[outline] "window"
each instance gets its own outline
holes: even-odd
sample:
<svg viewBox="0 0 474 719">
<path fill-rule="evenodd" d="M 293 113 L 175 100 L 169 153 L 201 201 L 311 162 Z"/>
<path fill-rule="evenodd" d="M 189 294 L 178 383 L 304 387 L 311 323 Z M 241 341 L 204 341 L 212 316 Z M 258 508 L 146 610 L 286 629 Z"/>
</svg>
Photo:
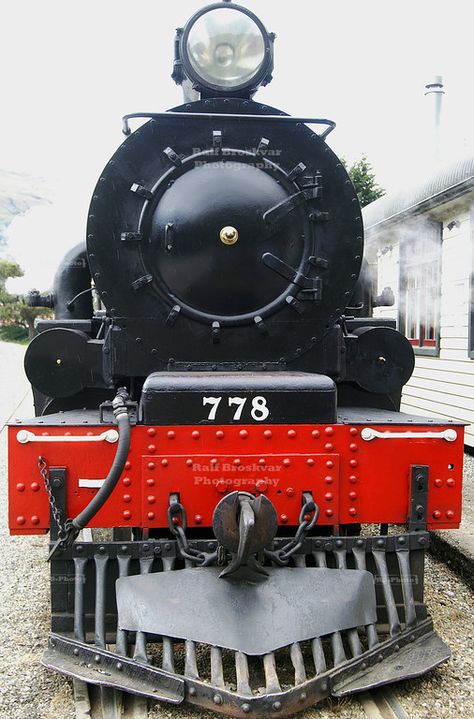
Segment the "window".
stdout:
<svg viewBox="0 0 474 719">
<path fill-rule="evenodd" d="M 399 324 L 400 331 L 408 338 L 417 354 L 439 354 L 439 317 L 441 286 L 441 247 L 442 227 L 440 223 L 429 220 L 423 220 L 404 230 L 401 242 L 400 281 L 400 301 Z"/>
</svg>

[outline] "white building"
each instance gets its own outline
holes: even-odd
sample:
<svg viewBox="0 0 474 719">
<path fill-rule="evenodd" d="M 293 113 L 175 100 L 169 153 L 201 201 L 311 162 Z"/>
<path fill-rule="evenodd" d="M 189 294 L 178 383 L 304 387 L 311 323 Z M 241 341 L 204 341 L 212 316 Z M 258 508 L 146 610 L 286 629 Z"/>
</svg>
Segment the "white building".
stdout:
<svg viewBox="0 0 474 719">
<path fill-rule="evenodd" d="M 393 289 L 396 301 L 393 307 L 376 308 L 373 314 L 397 317 L 399 330 L 408 337 L 414 348 L 416 356 L 415 372 L 403 391 L 402 410 L 415 414 L 443 416 L 466 421 L 466 444 L 474 448 L 474 157 L 470 156 L 438 172 L 422 184 L 409 191 L 383 197 L 363 210 L 366 242 L 365 256 L 376 269 L 378 295 L 387 285 Z"/>
</svg>

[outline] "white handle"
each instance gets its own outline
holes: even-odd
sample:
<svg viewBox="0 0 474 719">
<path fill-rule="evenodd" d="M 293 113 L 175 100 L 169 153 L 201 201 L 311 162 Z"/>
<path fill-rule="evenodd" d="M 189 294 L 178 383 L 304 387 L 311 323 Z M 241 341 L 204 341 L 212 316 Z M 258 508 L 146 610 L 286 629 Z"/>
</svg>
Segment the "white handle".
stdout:
<svg viewBox="0 0 474 719">
<path fill-rule="evenodd" d="M 32 442 L 99 442 L 106 441 L 110 443 L 114 443 L 118 441 L 119 436 L 117 430 L 113 429 L 109 429 L 97 435 L 35 435 L 34 433 L 27 430 L 20 430 L 16 436 L 18 443 L 25 444 Z"/>
<path fill-rule="evenodd" d="M 386 431 L 382 432 L 366 426 L 361 432 L 361 436 L 363 440 L 368 441 L 372 440 L 376 438 L 383 439 L 413 438 L 414 439 L 443 439 L 449 442 L 454 442 L 457 438 L 457 432 L 453 429 L 448 429 L 441 431 L 424 431 L 420 432 L 408 431 L 396 432 Z"/>
</svg>

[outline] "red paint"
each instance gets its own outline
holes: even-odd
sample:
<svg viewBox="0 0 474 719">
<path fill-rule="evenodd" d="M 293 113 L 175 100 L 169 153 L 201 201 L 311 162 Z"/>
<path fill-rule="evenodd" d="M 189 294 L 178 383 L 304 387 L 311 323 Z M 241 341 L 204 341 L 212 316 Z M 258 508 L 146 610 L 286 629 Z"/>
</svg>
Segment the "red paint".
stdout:
<svg viewBox="0 0 474 719">
<path fill-rule="evenodd" d="M 273 502 L 281 522 L 291 526 L 297 525 L 303 491 L 311 491 L 321 510 L 319 525 L 343 524 L 357 521 L 363 523 L 405 523 L 409 509 L 410 469 L 412 464 L 429 465 L 430 475 L 427 516 L 429 528 L 455 528 L 459 526 L 461 509 L 463 430 L 457 426 L 458 438 L 453 442 L 437 439 L 399 439 L 363 441 L 360 437 L 360 428 L 338 425 L 325 426 L 298 425 L 297 429 L 282 425 L 253 425 L 155 427 L 133 426 L 130 452 L 124 473 L 110 498 L 91 523 L 92 527 L 136 526 L 166 528 L 169 495 L 176 492 L 187 510 L 189 526 L 211 527 L 213 510 L 223 494 L 236 490 L 264 493 Z M 43 443 L 20 444 L 15 437 L 21 428 L 40 434 L 38 426 L 12 425 L 9 429 L 9 523 L 12 534 L 43 534 L 49 527 L 49 508 L 47 494 L 37 470 L 38 455 L 44 456 L 48 466 L 67 467 L 67 502 L 69 516 L 74 517 L 86 506 L 98 489 L 79 488 L 78 480 L 104 478 L 115 456 L 116 443 Z M 101 434 L 106 426 L 67 427 L 71 435 Z M 329 436 L 337 451 L 324 451 L 323 444 L 314 441 Z M 403 432 L 407 427 L 372 425 L 378 431 Z M 65 435 L 64 427 L 48 427 L 49 435 Z M 433 426 L 411 426 L 412 431 L 432 431 Z M 355 433 L 359 435 L 356 461 L 352 449 Z M 150 429 L 154 429 L 157 443 L 150 446 Z M 18 482 L 17 477 L 28 477 L 28 482 Z M 153 512 L 150 503 L 149 497 L 154 497 Z M 174 433 L 172 443 L 166 440 Z M 163 441 L 167 451 L 163 457 Z"/>
</svg>

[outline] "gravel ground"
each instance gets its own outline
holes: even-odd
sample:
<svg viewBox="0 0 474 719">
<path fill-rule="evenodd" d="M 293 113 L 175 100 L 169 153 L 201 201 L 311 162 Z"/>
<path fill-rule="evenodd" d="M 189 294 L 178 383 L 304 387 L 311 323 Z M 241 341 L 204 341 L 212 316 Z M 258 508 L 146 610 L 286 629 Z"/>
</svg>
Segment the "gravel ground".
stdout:
<svg viewBox="0 0 474 719">
<path fill-rule="evenodd" d="M 6 460 L 5 431 L 0 435 L 0 506 L 4 508 L 0 513 L 0 537 L 3 559 L 0 579 L 0 719 L 73 719 L 74 715 L 71 686 L 68 680 L 42 668 L 40 662 L 49 625 L 49 592 L 47 556 L 47 539 L 43 537 L 12 537 L 8 535 L 6 515 Z M 474 717 L 474 684 L 473 679 L 474 657 L 473 640 L 474 632 L 473 595 L 463 583 L 444 565 L 429 557 L 427 562 L 426 597 L 438 632 L 449 643 L 453 655 L 450 661 L 424 677 L 395 687 L 395 692 L 410 719 L 448 719 L 460 717 Z M 20 362 L 24 348 L 0 342 L 0 365 L 9 369 L 0 378 L 0 418 L 4 421 L 25 395 L 26 389 Z M 299 715 L 303 719 L 332 719 L 362 719 L 365 715 L 356 699 L 322 704 Z M 189 709 L 170 709 L 157 705 L 150 710 L 150 719 L 202 719 L 216 715 Z M 474 457 L 466 456 L 469 481 L 474 481 Z M 15 415 L 27 416 L 31 412 L 30 403 L 27 399 Z"/>
</svg>

